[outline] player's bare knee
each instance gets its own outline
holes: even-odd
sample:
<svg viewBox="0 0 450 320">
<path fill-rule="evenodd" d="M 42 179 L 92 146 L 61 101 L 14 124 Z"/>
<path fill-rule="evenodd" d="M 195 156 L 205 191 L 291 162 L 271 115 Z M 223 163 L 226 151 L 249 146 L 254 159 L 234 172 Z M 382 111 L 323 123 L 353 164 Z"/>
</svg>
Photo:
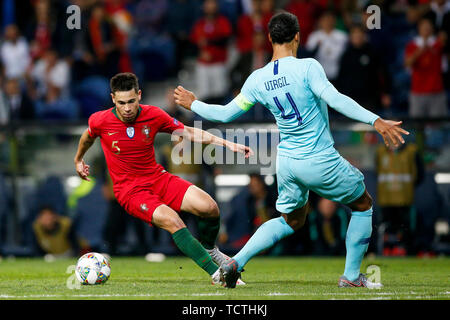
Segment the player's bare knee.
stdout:
<svg viewBox="0 0 450 320">
<path fill-rule="evenodd" d="M 217 203 L 213 200 L 209 203 L 208 217 L 214 218 L 219 217 L 220 213 L 220 211 Z"/>
<path fill-rule="evenodd" d="M 177 231 L 181 229 L 186 227 L 186 226 L 182 220 L 178 217 L 171 217 L 167 220 L 166 225 L 166 226 L 167 227 L 163 228 L 172 234 Z"/>
<path fill-rule="evenodd" d="M 212 218 L 219 217 L 220 212 L 217 203 L 212 199 L 210 199 L 206 201 L 205 202 L 198 211 L 198 215 L 203 218 Z"/>
</svg>

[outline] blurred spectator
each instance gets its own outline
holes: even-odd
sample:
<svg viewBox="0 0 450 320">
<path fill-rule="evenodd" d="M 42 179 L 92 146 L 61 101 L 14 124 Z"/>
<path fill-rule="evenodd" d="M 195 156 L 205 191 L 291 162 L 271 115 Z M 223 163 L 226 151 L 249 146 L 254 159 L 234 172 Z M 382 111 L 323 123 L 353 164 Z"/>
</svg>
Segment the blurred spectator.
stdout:
<svg viewBox="0 0 450 320">
<path fill-rule="evenodd" d="M 286 11 L 287 11 L 297 16 L 299 22 L 300 30 L 300 45 L 303 46 L 305 45 L 309 36 L 314 29 L 317 17 L 319 12 L 319 8 L 315 2 L 306 0 L 291 0 L 286 7 Z"/>
<path fill-rule="evenodd" d="M 409 114 L 412 117 L 445 117 L 447 114 L 447 100 L 443 85 L 442 69 L 443 46 L 446 38 L 442 34 L 438 39 L 433 33 L 433 26 L 430 20 L 426 19 L 421 19 L 418 24 L 418 36 L 413 40 L 407 44 L 405 55 L 405 66 L 411 69 L 411 84 Z"/>
<path fill-rule="evenodd" d="M 386 66 L 382 62 L 377 54 L 367 40 L 367 36 L 364 27 L 360 25 L 353 25 L 350 30 L 350 41 L 340 60 L 339 71 L 337 81 L 337 87 L 342 93 L 348 95 L 364 107 L 375 112 L 379 112 L 381 107 L 389 107 L 390 103 L 389 88 L 389 77 Z"/>
<path fill-rule="evenodd" d="M 175 43 L 175 72 L 179 71 L 182 67 L 183 60 L 189 55 L 193 55 L 194 48 L 192 43 L 189 40 L 189 32 L 192 28 L 196 17 L 195 13 L 197 9 L 196 1 L 182 0 L 170 0 L 169 5 L 170 9 L 167 14 L 167 29 Z"/>
<path fill-rule="evenodd" d="M 136 5 L 134 11 L 134 17 L 135 25 L 130 39 L 129 48 L 133 64 L 133 70 L 142 81 L 149 81 L 164 80 L 175 65 L 175 51 L 174 44 L 170 36 L 166 30 L 166 21 L 168 10 L 168 0 L 139 0 Z"/>
<path fill-rule="evenodd" d="M 264 32 L 266 41 L 265 43 L 266 49 L 267 52 L 271 54 L 272 52 L 272 46 L 268 38 L 268 24 L 270 20 L 275 13 L 274 6 L 274 0 L 261 0 L 260 9 L 261 7 L 262 24 L 264 28 Z"/>
<path fill-rule="evenodd" d="M 24 37 L 21 36 L 19 31 L 16 25 L 10 25 L 5 28 L 4 37 L 4 41 L 2 44 L 0 49 L 1 61 L 4 67 L 4 71 L 6 78 L 22 79 L 25 74 L 27 69 L 31 63 L 31 59 L 28 44 Z"/>
<path fill-rule="evenodd" d="M 21 89 L 19 80 L 15 79 L 9 79 L 5 81 L 4 90 L 4 101 L 6 109 L 8 122 L 12 120 L 28 120 L 34 118 L 34 112 L 33 103 L 31 99 L 26 92 Z"/>
<path fill-rule="evenodd" d="M 50 0 L 39 0 L 35 2 L 34 8 L 35 12 L 35 16 L 30 28 L 31 37 L 30 38 L 30 51 L 32 59 L 35 60 L 40 59 L 51 46 L 52 42 L 52 37 L 50 9 Z"/>
<path fill-rule="evenodd" d="M 446 39 L 450 34 L 450 2 L 445 0 L 435 0 L 431 2 L 429 11 L 423 16 L 426 18 L 428 18 L 433 22 L 435 30 L 439 33 L 444 33 Z M 444 70 L 443 77 L 444 86 L 447 92 L 447 104 L 450 96 L 450 41 L 445 41 L 443 51 L 444 51 L 443 72 Z"/>
<path fill-rule="evenodd" d="M 78 106 L 75 100 L 73 100 L 69 94 L 70 73 L 70 69 L 68 64 L 65 60 L 59 59 L 56 51 L 50 49 L 44 55 L 32 68 L 29 72 L 28 77 L 28 86 L 32 98 L 36 100 L 35 105 L 36 116 L 41 119 L 75 119 L 79 116 Z"/>
<path fill-rule="evenodd" d="M 221 230 L 220 238 L 222 242 L 227 242 L 232 249 L 240 249 L 247 242 L 250 237 L 259 226 L 270 219 L 277 216 L 277 212 L 275 208 L 275 204 L 277 196 L 275 192 L 271 191 L 265 183 L 262 177 L 258 174 L 250 174 L 250 181 L 247 187 L 243 188 L 231 201 L 231 212 L 226 222 L 225 231 Z"/>
<path fill-rule="evenodd" d="M 130 12 L 126 8 L 126 4 L 129 0 L 109 0 L 105 2 L 105 11 L 115 27 L 113 28 L 114 34 L 114 38 L 120 52 L 119 63 L 119 67 L 118 65 L 119 72 L 132 72 L 131 62 L 128 50 L 128 44 L 129 36 L 131 32 L 132 28 L 132 17 Z"/>
<path fill-rule="evenodd" d="M 70 76 L 70 67 L 65 60 L 59 59 L 58 54 L 55 50 L 49 48 L 43 55 L 32 67 L 29 71 L 28 77 L 30 90 L 34 99 L 41 99 L 48 95 L 50 90 L 57 90 L 62 95 L 67 95 L 69 90 Z"/>
<path fill-rule="evenodd" d="M 251 73 L 254 70 L 263 67 L 270 59 L 270 53 L 266 50 L 267 34 L 263 31 L 267 28 L 264 24 L 261 8 L 261 0 L 252 0 L 252 11 L 250 15 L 245 14 L 240 16 L 238 20 L 236 34 L 236 44 L 239 54 L 239 56 L 235 65 L 231 71 L 231 86 L 234 94 L 238 93 L 246 79 Z"/>
<path fill-rule="evenodd" d="M 35 106 L 36 115 L 38 119 L 55 120 L 61 119 L 70 120 L 76 120 L 79 116 L 79 108 L 78 104 L 74 99 L 67 95 L 62 95 L 60 89 L 52 85 L 47 92 L 45 99 L 36 101 Z"/>
<path fill-rule="evenodd" d="M 343 22 L 346 28 L 349 29 L 355 24 L 360 24 L 362 21 L 362 12 L 365 11 L 362 7 L 362 2 L 357 0 L 341 0 L 340 3 L 340 10 Z M 380 7 L 384 4 L 376 4 Z M 369 2 L 368 4 L 366 0 L 366 4 L 368 5 L 372 3 Z"/>
<path fill-rule="evenodd" d="M 336 20 L 334 13 L 327 11 L 319 18 L 319 30 L 315 31 L 311 33 L 306 44 L 306 49 L 310 51 L 315 58 L 321 63 L 329 80 L 332 82 L 337 78 L 339 71 L 339 62 L 347 43 L 348 37 L 346 33 L 335 28 Z"/>
<path fill-rule="evenodd" d="M 264 32 L 265 28 L 261 10 L 261 0 L 252 0 L 252 9 L 251 14 L 244 14 L 240 16 L 237 22 L 236 31 L 236 46 L 238 51 L 241 56 L 246 54 L 250 54 L 253 48 L 253 38 L 255 33 L 260 32 Z"/>
<path fill-rule="evenodd" d="M 239 92 L 248 76 L 255 70 L 263 67 L 269 62 L 271 57 L 265 49 L 265 34 L 261 31 L 254 33 L 252 38 L 250 42 L 252 45 L 252 51 L 246 53 L 239 56 L 238 60 L 236 64 L 233 68 L 231 72 L 231 84 L 233 93 L 236 94 Z"/>
<path fill-rule="evenodd" d="M 33 224 L 33 230 L 36 242 L 38 252 L 42 254 L 50 254 L 54 256 L 78 256 L 79 245 L 75 235 L 72 220 L 68 217 L 59 215 L 53 208 L 47 206 L 42 208 L 41 208 L 36 219 Z"/>
<path fill-rule="evenodd" d="M 313 254 L 320 255 L 341 255 L 345 253 L 345 240 L 348 221 L 347 213 L 345 211 L 339 204 L 330 200 L 324 198 L 320 198 L 315 209 L 309 213 L 308 218 L 311 239 L 313 246 Z"/>
<path fill-rule="evenodd" d="M 106 77 L 111 77 L 119 72 L 120 53 L 116 30 L 114 25 L 107 16 L 102 4 L 96 4 L 92 9 L 88 27 L 89 30 L 88 35 L 88 48 L 93 57 L 98 68 L 98 72 Z"/>
<path fill-rule="evenodd" d="M 195 24 L 191 33 L 191 41 L 197 45 L 199 51 L 198 60 L 196 68 L 197 76 L 197 91 L 199 99 L 206 100 L 210 102 L 216 101 L 220 102 L 225 97 L 229 85 L 227 75 L 226 62 L 228 54 L 228 41 L 232 32 L 232 27 L 228 19 L 218 12 L 217 0 L 205 0 L 203 7 L 204 17 L 200 18 Z"/>
<path fill-rule="evenodd" d="M 425 13 L 424 17 L 430 19 L 434 25 L 436 30 L 442 30 L 448 28 L 450 23 L 450 2 L 446 0 L 433 0 L 430 4 L 430 10 L 426 13 Z"/>
<path fill-rule="evenodd" d="M 411 222 L 410 216 L 411 212 L 411 208 L 414 202 L 415 188 L 423 181 L 424 175 L 424 166 L 421 157 L 418 152 L 416 145 L 409 143 L 403 145 L 397 149 L 388 148 L 384 145 L 380 145 L 377 149 L 376 154 L 377 188 L 377 203 L 381 209 L 382 221 L 386 226 L 384 239 L 383 255 L 404 255 L 410 250 L 411 240 L 410 228 Z"/>
</svg>

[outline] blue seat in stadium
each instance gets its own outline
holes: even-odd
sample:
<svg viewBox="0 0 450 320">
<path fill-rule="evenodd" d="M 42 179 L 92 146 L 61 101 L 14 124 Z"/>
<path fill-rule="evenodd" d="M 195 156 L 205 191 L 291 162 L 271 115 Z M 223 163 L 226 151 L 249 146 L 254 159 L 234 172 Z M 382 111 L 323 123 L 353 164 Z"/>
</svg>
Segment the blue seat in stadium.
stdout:
<svg viewBox="0 0 450 320">
<path fill-rule="evenodd" d="M 50 206 L 54 208 L 59 214 L 66 214 L 67 210 L 66 204 L 67 202 L 67 196 L 65 192 L 64 186 L 59 176 L 48 176 L 38 187 L 36 194 L 36 208 L 38 211 L 40 207 L 45 206 Z"/>
<path fill-rule="evenodd" d="M 73 94 L 75 98 L 78 102 L 80 106 L 80 118 L 88 118 L 91 114 L 100 110 L 105 109 L 112 105 L 109 93 L 110 93 L 109 83 L 108 79 L 101 76 L 92 76 L 85 79 L 78 85 L 73 89 Z"/>
<path fill-rule="evenodd" d="M 10 211 L 10 193 L 6 185 L 4 178 L 2 174 L 0 174 L 0 255 L 2 255 L 2 251 L 3 245 L 6 241 L 8 216 Z"/>
<path fill-rule="evenodd" d="M 91 192 L 78 200 L 75 211 L 74 224 L 77 236 L 87 241 L 90 247 L 93 249 L 103 251 L 103 231 L 107 216 L 108 204 L 102 193 L 102 186 L 103 184 L 101 180 L 97 180 L 95 185 Z"/>
</svg>

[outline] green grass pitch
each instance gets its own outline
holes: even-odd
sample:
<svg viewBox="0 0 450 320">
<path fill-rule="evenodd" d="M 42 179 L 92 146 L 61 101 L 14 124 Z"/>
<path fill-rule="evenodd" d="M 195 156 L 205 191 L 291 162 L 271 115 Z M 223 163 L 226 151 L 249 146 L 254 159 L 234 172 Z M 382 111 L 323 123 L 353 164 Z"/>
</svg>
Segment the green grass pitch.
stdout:
<svg viewBox="0 0 450 320">
<path fill-rule="evenodd" d="M 245 300 L 262 299 L 280 299 L 284 300 L 295 299 L 374 299 L 378 300 L 393 299 L 450 299 L 450 258 L 423 259 L 407 258 L 386 258 L 364 259 L 362 271 L 371 265 L 378 266 L 384 288 L 379 290 L 370 290 L 363 288 L 337 288 L 337 281 L 344 269 L 344 258 L 278 257 L 258 257 L 249 262 L 243 275 L 243 280 L 247 282 L 247 286 L 240 286 L 235 289 L 228 289 L 211 285 L 210 278 L 189 259 L 182 257 L 170 257 L 160 263 L 146 261 L 141 257 L 126 258 L 112 257 L 112 273 L 110 278 L 104 285 L 82 286 L 78 289 L 68 289 L 75 280 L 72 265 L 76 264 L 76 259 L 68 259 L 46 262 L 42 259 L 4 259 L 0 263 L 0 299 L 128 299 L 174 300 L 181 299 Z"/>
</svg>

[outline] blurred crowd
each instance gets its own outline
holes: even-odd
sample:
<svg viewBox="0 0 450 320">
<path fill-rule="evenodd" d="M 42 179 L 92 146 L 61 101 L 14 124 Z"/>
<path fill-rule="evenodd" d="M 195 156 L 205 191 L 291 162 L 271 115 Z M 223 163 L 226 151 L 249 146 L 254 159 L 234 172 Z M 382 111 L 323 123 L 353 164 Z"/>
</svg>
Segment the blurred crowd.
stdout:
<svg viewBox="0 0 450 320">
<path fill-rule="evenodd" d="M 301 44 L 298 57 L 315 57 L 323 66 L 328 77 L 341 92 L 350 96 L 367 108 L 381 114 L 417 117 L 445 117 L 448 113 L 450 80 L 448 62 L 450 47 L 447 40 L 450 29 L 450 3 L 445 0 L 387 0 L 369 1 L 347 0 L 130 0 L 3 0 L 0 9 L 0 123 L 5 124 L 15 120 L 44 119 L 84 119 L 94 112 L 110 106 L 108 81 L 111 76 L 119 72 L 131 71 L 137 74 L 142 84 L 178 78 L 180 74 L 195 74 L 195 89 L 200 99 L 212 102 L 225 102 L 238 93 L 247 76 L 254 70 L 263 66 L 271 59 L 271 48 L 267 38 L 267 24 L 273 14 L 280 10 L 286 10 L 298 16 L 301 32 Z M 243 120 L 271 121 L 272 116 L 263 111 L 251 111 Z M 66 11 L 71 4 L 80 7 L 80 18 L 71 16 L 78 11 Z M 80 22 L 79 29 L 70 27 L 68 19 Z M 374 19 L 378 19 L 379 29 L 369 29 L 367 25 L 374 25 Z M 380 11 L 366 11 L 371 4 L 377 5 Z"/>
<path fill-rule="evenodd" d="M 20 247 L 0 246 L 0 255 L 42 255 L 54 257 L 78 256 L 91 251 L 103 252 L 112 255 L 144 255 L 151 252 L 172 255 L 179 254 L 168 233 L 157 228 L 150 228 L 143 222 L 127 214 L 113 196 L 111 180 L 103 174 L 104 166 L 99 158 L 94 164 L 95 172 L 91 177 L 91 181 L 82 181 L 68 196 L 64 193 L 61 181 L 58 177 L 49 177 L 38 186 L 36 193 L 24 195 L 29 201 L 28 215 L 21 222 L 22 238 Z M 387 149 L 382 145 L 377 149 L 375 161 L 377 165 L 376 172 L 365 172 L 367 189 L 375 196 L 373 230 L 368 254 L 384 256 L 404 256 L 433 257 L 439 254 L 450 254 L 450 236 L 448 232 L 437 231 L 437 225 L 449 219 L 432 175 L 426 175 L 415 145 L 410 144 L 398 151 Z M 269 185 L 264 177 L 256 172 L 249 174 L 249 184 L 236 189 L 229 202 L 219 204 L 221 211 L 221 228 L 216 243 L 223 251 L 231 256 L 242 248 L 259 226 L 268 220 L 280 216 L 275 207 L 277 196 L 276 179 Z M 310 192 L 310 210 L 304 227 L 263 253 L 269 255 L 298 255 L 345 256 L 345 239 L 351 213 L 348 208 Z M 181 212 L 181 216 L 192 233 L 198 237 L 197 217 Z M 191 171 L 191 177 L 196 177 L 195 173 Z"/>
</svg>

